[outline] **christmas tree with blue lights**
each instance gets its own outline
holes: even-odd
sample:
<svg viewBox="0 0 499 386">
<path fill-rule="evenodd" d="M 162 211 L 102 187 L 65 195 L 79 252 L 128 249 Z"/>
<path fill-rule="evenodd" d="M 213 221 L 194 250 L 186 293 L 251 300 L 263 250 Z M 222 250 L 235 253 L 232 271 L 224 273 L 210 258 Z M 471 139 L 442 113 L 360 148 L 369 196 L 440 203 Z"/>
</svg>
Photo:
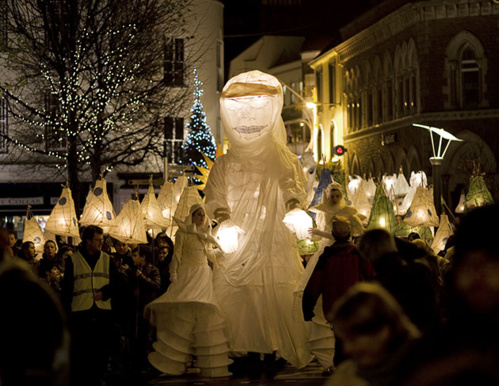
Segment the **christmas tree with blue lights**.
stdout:
<svg viewBox="0 0 499 386">
<path fill-rule="evenodd" d="M 188 137 L 183 146 L 184 156 L 183 164 L 207 168 L 208 166 L 203 156 L 204 155 L 214 161 L 216 157 L 216 142 L 210 128 L 206 122 L 206 115 L 203 110 L 203 106 L 200 99 L 204 91 L 201 89 L 202 83 L 198 78 L 197 68 L 194 68 L 194 104 L 190 111 L 191 111 L 190 121 L 186 126 L 189 131 Z"/>
</svg>

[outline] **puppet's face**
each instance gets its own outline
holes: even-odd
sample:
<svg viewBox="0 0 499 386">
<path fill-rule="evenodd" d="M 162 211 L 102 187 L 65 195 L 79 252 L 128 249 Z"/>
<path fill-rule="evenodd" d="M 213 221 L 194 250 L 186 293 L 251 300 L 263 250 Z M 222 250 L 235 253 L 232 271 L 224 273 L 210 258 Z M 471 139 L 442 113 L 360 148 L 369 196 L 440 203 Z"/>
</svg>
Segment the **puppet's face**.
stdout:
<svg viewBox="0 0 499 386">
<path fill-rule="evenodd" d="M 241 140 L 248 141 L 266 134 L 270 130 L 275 114 L 275 105 L 273 96 L 263 95 L 250 95 L 241 97 L 227 98 L 224 100 L 226 111 L 226 120 L 230 129 L 234 130 L 238 135 Z"/>
</svg>

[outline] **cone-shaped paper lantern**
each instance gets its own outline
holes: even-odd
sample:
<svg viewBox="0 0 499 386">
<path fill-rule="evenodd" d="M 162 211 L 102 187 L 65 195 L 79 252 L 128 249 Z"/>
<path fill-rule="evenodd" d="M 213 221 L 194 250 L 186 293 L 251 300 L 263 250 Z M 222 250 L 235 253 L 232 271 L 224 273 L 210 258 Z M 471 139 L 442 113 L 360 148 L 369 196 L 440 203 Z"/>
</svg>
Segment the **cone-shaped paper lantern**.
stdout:
<svg viewBox="0 0 499 386">
<path fill-rule="evenodd" d="M 427 187 L 427 181 L 426 174 L 422 171 L 415 173 L 411 171 L 410 183 L 410 187 L 401 204 L 398 205 L 399 214 L 405 214 L 411 205 L 415 195 L 418 187 Z"/>
<path fill-rule="evenodd" d="M 128 244 L 144 244 L 148 242 L 140 205 L 138 201 L 131 198 L 123 207 L 116 219 L 117 226 L 111 228 L 109 234 L 122 242 Z"/>
<path fill-rule="evenodd" d="M 464 190 L 462 190 L 461 193 L 460 197 L 459 202 L 455 209 L 455 213 L 464 213 L 465 209 L 465 204 L 466 200 Z"/>
<path fill-rule="evenodd" d="M 354 197 L 354 206 L 360 214 L 366 217 L 366 223 L 369 218 L 371 211 L 371 204 L 367 195 L 365 191 L 366 183 L 368 183 L 364 180 L 361 181 Z"/>
<path fill-rule="evenodd" d="M 372 207 L 369 220 L 366 229 L 375 229 L 382 228 L 386 230 L 392 234 L 395 232 L 397 222 L 394 213 L 393 209 L 393 205 L 389 198 L 385 195 L 384 189 L 382 185 L 377 185 L 376 192 L 373 201 Z"/>
<path fill-rule="evenodd" d="M 170 224 L 171 222 L 177 206 L 177 202 L 174 195 L 174 182 L 166 181 L 161 188 L 157 198 L 157 200 L 162 212 L 162 216 L 167 219 Z"/>
<path fill-rule="evenodd" d="M 57 203 L 54 207 L 48 220 L 46 225 L 45 230 L 50 232 L 56 235 L 72 237 L 79 237 L 78 223 L 73 199 L 72 197 L 70 187 L 65 186 Z"/>
<path fill-rule="evenodd" d="M 174 186 L 174 196 L 177 203 L 178 203 L 182 194 L 184 190 L 188 185 L 188 180 L 186 176 L 184 175 L 180 175 L 177 179 Z"/>
<path fill-rule="evenodd" d="M 369 201 L 372 203 L 373 200 L 376 193 L 376 190 L 377 188 L 373 178 L 371 176 L 366 182 L 364 189 Z"/>
<path fill-rule="evenodd" d="M 91 225 L 95 225 L 103 228 L 105 233 L 109 233 L 110 228 L 116 225 L 116 216 L 112 205 L 107 193 L 106 179 L 102 178 L 97 181 L 92 193 L 87 196 L 87 201 L 83 210 L 83 213 L 80 220 L 80 224 L 84 226 Z"/>
<path fill-rule="evenodd" d="M 440 217 L 440 222 L 439 226 L 432 243 L 431 247 L 436 255 L 437 254 L 444 249 L 447 242 L 450 236 L 454 234 L 451 224 L 449 223 L 448 216 L 443 213 Z"/>
<path fill-rule="evenodd" d="M 195 187 L 188 187 L 184 189 L 184 190 L 181 196 L 176 209 L 174 217 L 180 219 L 185 219 L 189 215 L 189 211 L 192 205 L 197 204 L 203 204 L 203 201 L 201 197 L 197 188 Z"/>
<path fill-rule="evenodd" d="M 144 197 L 141 204 L 141 209 L 143 216 L 144 221 L 144 225 L 146 229 L 153 229 L 160 230 L 164 228 L 167 228 L 169 224 L 167 220 L 163 217 L 161 209 L 155 195 L 154 191 L 154 187 L 150 185 L 147 193 Z"/>
<path fill-rule="evenodd" d="M 45 237 L 43 232 L 37 220 L 33 215 L 30 208 L 28 207 L 26 215 L 26 219 L 24 221 L 23 243 L 29 241 L 33 242 L 35 246 L 36 253 L 42 255 L 45 241 Z"/>
<path fill-rule="evenodd" d="M 386 192 L 392 192 L 392 190 L 394 195 L 395 193 L 394 186 L 397 180 L 397 178 L 396 174 L 392 174 L 394 175 L 385 175 L 383 176 L 381 181 L 384 187 Z"/>
<path fill-rule="evenodd" d="M 410 187 L 408 182 L 403 173 L 402 168 L 401 168 L 399 173 L 396 179 L 396 181 L 394 185 L 395 194 L 398 196 L 405 196 L 408 192 Z"/>
<path fill-rule="evenodd" d="M 349 176 L 349 181 L 348 186 L 349 196 L 353 198 L 352 200 L 354 204 L 355 202 L 355 196 L 360 185 L 362 181 L 361 177 L 357 175 L 353 176 L 354 177 Z"/>
<path fill-rule="evenodd" d="M 405 216 L 404 221 L 413 227 L 421 227 L 438 226 L 439 220 L 435 208 L 432 195 L 429 189 L 419 186 L 416 191 L 410 207 Z"/>
<path fill-rule="evenodd" d="M 470 184 L 468 192 L 466 196 L 466 201 L 465 206 L 466 210 L 494 203 L 494 201 L 488 189 L 482 176 L 475 176 L 470 179 Z"/>
</svg>

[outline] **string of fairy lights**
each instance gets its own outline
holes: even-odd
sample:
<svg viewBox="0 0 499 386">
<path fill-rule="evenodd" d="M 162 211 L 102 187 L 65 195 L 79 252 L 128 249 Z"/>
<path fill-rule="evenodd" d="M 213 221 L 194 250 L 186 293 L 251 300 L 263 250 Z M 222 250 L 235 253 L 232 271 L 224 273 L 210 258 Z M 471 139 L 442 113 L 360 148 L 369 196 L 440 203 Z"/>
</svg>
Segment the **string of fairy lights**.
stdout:
<svg viewBox="0 0 499 386">
<path fill-rule="evenodd" d="M 127 85 L 133 83 L 136 73 L 140 68 L 140 63 L 125 64 L 130 56 L 129 48 L 136 36 L 138 26 L 130 24 L 121 29 L 107 31 L 109 42 L 115 35 L 126 36 L 128 44 L 118 44 L 100 57 L 100 69 L 93 74 L 95 63 L 85 63 L 85 59 L 91 57 L 88 53 L 90 49 L 85 43 L 93 33 L 85 29 L 76 44 L 76 48 L 69 57 L 62 59 L 66 70 L 62 76 L 41 63 L 40 76 L 45 80 L 47 87 L 46 97 L 50 103 L 44 109 L 33 107 L 11 92 L 6 93 L 17 106 L 11 112 L 21 125 L 30 127 L 36 143 L 50 139 L 61 144 L 60 149 L 39 148 L 16 138 L 9 138 L 13 144 L 27 151 L 42 153 L 65 161 L 69 156 L 67 148 L 62 147 L 66 140 L 77 141 L 76 156 L 78 161 L 89 164 L 92 157 L 92 150 L 112 131 L 127 134 L 131 132 L 130 128 L 134 123 L 134 117 L 145 104 L 146 93 L 137 91 Z M 130 145 L 134 145 L 134 139 L 132 135 L 127 139 Z M 57 168 L 66 167 L 58 164 Z"/>
</svg>

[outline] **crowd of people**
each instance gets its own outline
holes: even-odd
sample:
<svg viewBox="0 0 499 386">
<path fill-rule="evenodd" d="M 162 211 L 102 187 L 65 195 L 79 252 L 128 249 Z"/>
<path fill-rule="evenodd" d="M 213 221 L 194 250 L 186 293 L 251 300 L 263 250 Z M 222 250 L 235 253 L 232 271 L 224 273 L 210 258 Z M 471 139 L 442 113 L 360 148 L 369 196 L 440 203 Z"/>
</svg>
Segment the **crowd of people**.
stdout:
<svg viewBox="0 0 499 386">
<path fill-rule="evenodd" d="M 0 272 L 0 287 L 14 289 L 15 297 L 9 300 L 4 291 L 0 296 L 2 304 L 19 314 L 11 317 L 20 325 L 13 330 L 24 337 L 16 337 L 20 343 L 33 334 L 25 332 L 29 322 L 21 317 L 31 318 L 33 326 L 51 324 L 38 340 L 53 357 L 42 364 L 45 372 L 21 372 L 20 366 L 2 366 L 0 374 L 4 385 L 12 377 L 21 375 L 33 380 L 32 384 L 97 384 L 108 373 L 139 372 L 156 368 L 159 374 L 182 375 L 195 361 L 203 376 L 214 377 L 238 375 L 230 366 L 232 359 L 223 316 L 212 288 L 212 270 L 222 255 L 213 228 L 202 205 L 196 204 L 181 225 L 174 241 L 164 233 L 160 233 L 146 245 L 129 245 L 106 236 L 100 227 L 89 226 L 82 229 L 82 243 L 76 247 L 50 240 L 45 242 L 43 256 L 37 257 L 33 242 L 24 242 L 18 247 L 12 232 L 2 232 L 2 268 Z M 327 321 L 335 342 L 328 358 L 333 362 L 324 364 L 327 385 L 456 385 L 479 380 L 481 385 L 496 384 L 499 379 L 497 368 L 499 348 L 495 332 L 499 322 L 499 247 L 494 238 L 497 228 L 492 220 L 499 214 L 499 205 L 474 209 L 465 215 L 445 250 L 437 255 L 416 235 L 406 238 L 395 237 L 382 229 L 371 229 L 352 239 L 351 223 L 346 217 L 334 216 L 329 227 L 332 236 L 310 270 L 302 296 L 302 313 L 298 316 L 310 323 L 318 313 Z M 43 305 L 51 310 L 47 315 L 49 322 L 33 317 Z M 36 366 L 36 360 L 27 356 L 23 366 Z M 19 300 L 33 308 L 19 313 Z M 15 342 L 7 342 L 2 329 L 2 347 L 11 347 Z M 13 328 L 10 318 L 1 318 L 5 328 Z M 66 369 L 53 373 L 56 361 L 60 369 L 65 362 Z M 71 357 L 71 372 L 67 359 Z M 67 355 L 64 362 L 61 352 Z"/>
<path fill-rule="evenodd" d="M 499 324 L 499 245 L 494 238 L 498 233 L 499 204 L 473 209 L 464 215 L 443 253 L 436 254 L 416 232 L 404 237 L 381 229 L 364 230 L 362 216 L 345 201 L 342 186 L 334 182 L 327 186 L 318 205 L 309 208 L 302 165 L 285 144 L 285 127 L 281 117 L 283 90 L 277 78 L 254 70 L 230 79 L 221 94 L 221 117 L 230 146 L 228 152 L 216 159 L 203 192 L 204 200 L 192 206 L 185 218 L 174 218 L 178 229 L 173 240 L 161 233 L 147 244 L 129 245 L 105 235 L 102 228 L 92 225 L 81 228 L 81 243 L 75 247 L 48 240 L 42 256 L 37 256 L 33 243 L 17 243 L 15 232 L 0 234 L 0 306 L 5 315 L 0 318 L 0 385 L 99 385 L 112 374 L 134 374 L 155 369 L 160 374 L 179 376 L 196 369 L 205 377 L 247 376 L 252 379 L 275 376 L 284 364 L 302 369 L 315 358 L 323 368 L 326 385 L 360 385 L 383 386 L 499 384 L 497 328 Z M 297 242 L 299 228 L 291 219 L 310 224 L 310 213 L 315 213 L 316 226 L 308 229 L 310 239 L 319 241 L 319 249 L 311 256 L 299 256 Z M 23 358 L 23 345 L 39 349 Z M 42 350 L 44 361 L 35 360 Z"/>
</svg>

